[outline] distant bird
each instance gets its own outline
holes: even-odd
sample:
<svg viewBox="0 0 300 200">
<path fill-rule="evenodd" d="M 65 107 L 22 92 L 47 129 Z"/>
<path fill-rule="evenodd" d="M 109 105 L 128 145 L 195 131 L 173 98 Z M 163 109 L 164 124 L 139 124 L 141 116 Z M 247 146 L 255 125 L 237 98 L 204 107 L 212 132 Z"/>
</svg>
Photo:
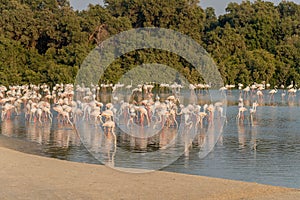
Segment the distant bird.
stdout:
<svg viewBox="0 0 300 200">
<path fill-rule="evenodd" d="M 239 119 L 244 120 L 244 112 L 247 111 L 247 108 L 246 108 L 243 106 L 239 108 L 238 113 L 236 117 L 237 120 L 241 120 Z"/>
<path fill-rule="evenodd" d="M 128 90 L 130 90 L 132 87 L 132 81 L 131 79 L 131 84 L 124 87 Z"/>
<path fill-rule="evenodd" d="M 244 93 L 244 97 L 247 97 L 250 91 L 250 87 L 248 85 L 247 87 L 243 89 Z"/>
<path fill-rule="evenodd" d="M 228 88 L 224 86 L 220 88 L 219 90 L 223 95 L 227 89 Z"/>
<path fill-rule="evenodd" d="M 114 143 L 116 146 L 117 140 L 117 138 L 115 132 L 115 122 L 111 120 L 106 121 L 103 125 L 103 126 L 105 129 L 105 133 L 108 135 L 110 133 L 113 135 L 114 139 Z"/>
<path fill-rule="evenodd" d="M 242 90 L 243 84 L 239 83 L 238 84 L 238 89 L 241 90 Z"/>
<path fill-rule="evenodd" d="M 239 98 L 238 106 L 241 107 L 243 107 L 244 103 L 243 104 L 243 99 L 241 98 Z"/>
<path fill-rule="evenodd" d="M 293 82 L 292 80 L 290 85 L 286 87 L 288 90 L 293 88 L 294 87 Z"/>
<path fill-rule="evenodd" d="M 249 109 L 250 115 L 250 122 L 253 127 L 253 115 L 257 114 L 256 113 L 256 109 L 259 104 L 257 102 L 253 102 L 252 106 L 253 107 Z"/>
<path fill-rule="evenodd" d="M 269 101 L 274 100 L 274 94 L 276 94 L 278 92 L 277 87 L 276 85 L 273 90 L 272 88 L 272 90 L 270 92 L 269 90 L 270 98 L 269 100 L 271 100 Z"/>
<path fill-rule="evenodd" d="M 260 90 L 258 90 L 256 94 L 258 96 L 258 100 L 263 100 L 263 92 Z"/>
</svg>

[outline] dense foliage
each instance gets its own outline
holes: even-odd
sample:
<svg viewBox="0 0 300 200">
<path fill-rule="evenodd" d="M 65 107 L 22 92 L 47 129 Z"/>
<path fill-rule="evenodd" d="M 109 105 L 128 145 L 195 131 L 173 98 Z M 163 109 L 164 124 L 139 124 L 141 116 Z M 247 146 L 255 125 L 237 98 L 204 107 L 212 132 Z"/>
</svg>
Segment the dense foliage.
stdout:
<svg viewBox="0 0 300 200">
<path fill-rule="evenodd" d="M 242 83 L 247 84 L 264 81 L 274 84 L 288 84 L 292 81 L 300 83 L 300 5 L 292 2 L 283 1 L 278 5 L 265 1 L 245 1 L 240 4 L 230 3 L 226 9 L 226 14 L 216 17 L 214 10 L 210 8 L 203 10 L 199 5 L 199 0 L 106 0 L 104 7 L 97 5 L 90 5 L 88 9 L 80 12 L 73 9 L 67 0 L 1 0 L 0 10 L 0 84 L 11 84 L 73 82 L 82 62 L 89 52 L 104 40 L 117 33 L 139 27 L 160 27 L 172 29 L 188 35 L 198 42 L 211 54 L 218 66 L 225 83 L 230 84 Z M 170 66 L 177 70 L 192 82 L 201 82 L 201 77 L 187 61 L 177 55 L 153 49 L 147 49 L 128 53 L 115 61 L 105 74 L 102 81 L 117 82 L 121 75 L 138 65 L 145 63 L 158 63 Z"/>
</svg>

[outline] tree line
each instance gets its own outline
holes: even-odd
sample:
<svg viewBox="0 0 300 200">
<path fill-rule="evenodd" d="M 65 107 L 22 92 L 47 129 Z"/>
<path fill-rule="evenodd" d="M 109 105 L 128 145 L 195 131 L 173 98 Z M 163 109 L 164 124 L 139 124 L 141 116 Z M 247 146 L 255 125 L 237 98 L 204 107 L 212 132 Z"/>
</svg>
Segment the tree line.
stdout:
<svg viewBox="0 0 300 200">
<path fill-rule="evenodd" d="M 89 5 L 88 9 L 81 11 L 77 11 L 72 8 L 68 0 L 2 0 L 0 8 L 0 84 L 9 85 L 15 84 L 64 83 L 73 83 L 82 62 L 92 49 L 100 45 L 102 41 L 118 33 L 135 28 L 148 27 L 158 27 L 171 29 L 187 35 L 202 45 L 216 62 L 225 84 L 233 84 L 242 83 L 246 85 L 255 82 L 259 83 L 265 81 L 273 85 L 299 83 L 300 79 L 300 5 L 293 2 L 283 1 L 276 5 L 271 2 L 258 0 L 254 2 L 246 1 L 239 3 L 229 3 L 225 14 L 217 17 L 213 8 L 202 9 L 199 5 L 199 0 L 105 0 L 105 5 Z M 172 53 L 154 49 L 145 49 L 128 53 L 115 60 L 107 70 L 100 81 L 116 83 L 123 74 L 138 65 L 145 63 L 160 63 L 171 67 L 175 69 L 192 83 L 198 83 L 202 81 L 201 75 L 183 58 Z"/>
</svg>

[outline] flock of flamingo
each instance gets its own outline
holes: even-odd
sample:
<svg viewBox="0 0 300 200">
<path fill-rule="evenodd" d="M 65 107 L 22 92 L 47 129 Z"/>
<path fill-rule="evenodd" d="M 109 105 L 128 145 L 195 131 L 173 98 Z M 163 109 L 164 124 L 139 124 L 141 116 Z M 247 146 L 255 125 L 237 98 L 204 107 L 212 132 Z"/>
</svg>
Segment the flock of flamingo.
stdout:
<svg viewBox="0 0 300 200">
<path fill-rule="evenodd" d="M 69 84 L 57 84 L 51 88 L 48 84 L 32 85 L 0 86 L 0 94 L 1 120 L 9 120 L 13 117 L 17 117 L 23 114 L 28 122 L 42 124 L 47 121 L 52 123 L 54 116 L 58 123 L 72 126 L 80 121 L 88 121 L 95 126 L 101 126 L 106 134 L 112 135 L 116 143 L 117 138 L 115 133 L 116 123 L 121 124 L 128 129 L 138 126 L 150 128 L 154 130 L 160 127 L 170 128 L 173 127 L 177 128 L 182 123 L 186 129 L 197 128 L 203 129 L 211 126 L 216 119 L 227 119 L 223 113 L 224 105 L 223 101 L 212 102 L 208 100 L 202 105 L 196 102 L 183 105 L 182 94 L 181 90 L 185 88 L 178 83 L 168 84 L 158 84 L 152 83 L 140 84 L 134 89 L 132 84 L 126 85 L 118 83 L 119 84 L 106 84 L 85 86 Z M 257 106 L 262 104 L 264 100 L 264 95 L 268 95 L 269 102 L 274 101 L 274 96 L 278 91 L 276 86 L 270 90 L 270 85 L 265 83 L 259 84 L 254 84 L 243 88 L 243 84 L 238 84 L 239 94 L 236 120 L 242 122 L 245 118 L 244 113 L 249 112 L 249 121 L 253 126 L 253 118 L 256 113 Z M 190 84 L 187 88 L 191 91 L 190 95 L 209 95 L 210 86 L 207 84 Z M 297 85 L 292 84 L 286 87 L 281 86 L 281 98 L 284 99 L 286 95 L 289 100 L 294 100 L 297 90 Z M 219 93 L 230 94 L 231 90 L 235 88 L 235 85 L 227 85 L 219 89 Z M 251 99 L 252 105 L 249 109 L 245 106 L 245 99 Z M 156 88 L 156 94 L 152 93 L 154 88 Z M 107 99 L 107 93 L 111 98 Z M 190 96 L 184 98 L 190 99 Z"/>
</svg>

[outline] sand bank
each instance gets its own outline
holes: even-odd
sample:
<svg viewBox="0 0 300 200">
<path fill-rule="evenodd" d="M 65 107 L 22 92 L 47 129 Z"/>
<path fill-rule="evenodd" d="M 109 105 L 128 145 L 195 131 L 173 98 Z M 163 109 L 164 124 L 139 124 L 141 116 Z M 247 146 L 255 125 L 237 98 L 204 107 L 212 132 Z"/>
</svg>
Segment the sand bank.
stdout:
<svg viewBox="0 0 300 200">
<path fill-rule="evenodd" d="M 219 199 L 289 199 L 300 199 L 300 191 L 295 189 L 290 189 L 243 182 L 196 176 L 163 172 L 154 172 L 143 174 L 133 174 L 116 171 L 104 166 L 70 162 L 26 154 L 0 147 L 0 199 Z"/>
</svg>

